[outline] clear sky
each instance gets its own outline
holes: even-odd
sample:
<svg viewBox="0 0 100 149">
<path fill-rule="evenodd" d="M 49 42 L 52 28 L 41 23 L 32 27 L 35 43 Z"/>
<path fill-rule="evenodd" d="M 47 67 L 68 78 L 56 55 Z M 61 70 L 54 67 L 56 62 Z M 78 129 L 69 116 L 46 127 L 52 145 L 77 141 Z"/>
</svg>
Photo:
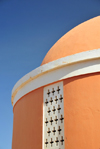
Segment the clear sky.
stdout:
<svg viewBox="0 0 100 149">
<path fill-rule="evenodd" d="M 13 122 L 13 108 L 11 104 L 11 92 L 13 87 L 17 81 L 27 73 L 34 69 L 40 65 L 45 55 L 54 43 L 62 36 L 71 29 L 81 23 L 87 20 L 96 16 L 100 15 L 100 0 L 0 0 L 0 149 L 11 149 L 12 140 Z"/>
</svg>

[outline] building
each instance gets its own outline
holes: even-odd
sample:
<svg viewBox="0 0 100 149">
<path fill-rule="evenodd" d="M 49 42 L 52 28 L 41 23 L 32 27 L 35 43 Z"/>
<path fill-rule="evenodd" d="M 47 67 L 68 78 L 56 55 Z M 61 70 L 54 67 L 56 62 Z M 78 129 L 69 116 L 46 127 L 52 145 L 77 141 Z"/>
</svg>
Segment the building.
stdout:
<svg viewBox="0 0 100 149">
<path fill-rule="evenodd" d="M 94 18 L 79 25 L 67 33 L 60 39 L 59 39 L 49 51 L 45 57 L 40 67 L 39 67 L 27 74 L 17 82 L 12 91 L 12 101 L 14 117 L 13 122 L 13 130 L 12 149 L 100 149 L 100 15 L 99 17 Z"/>
</svg>

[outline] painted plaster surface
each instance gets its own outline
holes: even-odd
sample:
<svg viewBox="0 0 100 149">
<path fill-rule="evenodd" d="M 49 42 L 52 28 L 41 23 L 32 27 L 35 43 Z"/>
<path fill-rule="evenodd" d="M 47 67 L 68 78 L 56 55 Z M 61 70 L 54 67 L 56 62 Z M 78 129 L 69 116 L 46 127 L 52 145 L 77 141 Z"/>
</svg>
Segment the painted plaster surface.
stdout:
<svg viewBox="0 0 100 149">
<path fill-rule="evenodd" d="M 36 90 L 26 95 L 20 99 L 14 107 L 14 111 L 13 128 L 13 136 L 12 145 L 12 149 L 42 149 L 42 130 L 43 128 L 42 123 L 43 115 L 42 117 L 43 109 L 43 88 L 41 88 Z"/>
<path fill-rule="evenodd" d="M 65 127 L 65 149 L 99 149 L 100 147 L 100 73 L 94 73 L 96 74 L 91 74 L 75 77 L 67 79 L 64 80 L 64 113 L 65 117 L 64 121 Z"/>
<path fill-rule="evenodd" d="M 12 94 L 12 103 L 14 107 L 14 113 L 13 136 L 12 149 L 26 149 L 30 148 L 38 149 L 42 149 L 43 131 L 43 87 L 47 86 L 61 80 L 63 81 L 64 101 L 64 132 L 65 138 L 64 136 L 65 149 L 100 149 L 100 16 L 85 22 L 78 26 L 73 29 L 66 34 L 59 40 L 57 42 L 50 50 L 47 54 L 42 63 L 40 67 L 34 70 L 26 75 L 21 79 L 17 82 L 13 89 Z"/>
<path fill-rule="evenodd" d="M 45 57 L 41 65 L 43 65 L 47 63 L 63 57 L 65 57 L 69 55 L 71 55 L 85 51 L 87 51 L 100 48 L 100 16 L 96 17 L 85 22 L 77 26 L 64 35 L 63 37 L 58 40 L 48 52 Z"/>
</svg>

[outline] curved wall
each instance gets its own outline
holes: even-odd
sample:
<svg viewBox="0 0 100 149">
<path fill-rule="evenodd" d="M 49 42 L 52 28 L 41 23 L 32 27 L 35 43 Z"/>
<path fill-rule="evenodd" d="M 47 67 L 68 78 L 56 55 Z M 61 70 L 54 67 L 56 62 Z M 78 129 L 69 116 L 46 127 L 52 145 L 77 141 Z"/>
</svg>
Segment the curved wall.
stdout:
<svg viewBox="0 0 100 149">
<path fill-rule="evenodd" d="M 21 79 L 17 83 L 14 87 L 12 93 L 12 104 L 14 107 L 13 137 L 12 145 L 12 149 L 42 149 L 43 125 L 43 87 L 55 82 L 59 81 L 63 81 L 64 87 L 64 122 L 65 144 L 65 149 L 99 149 L 100 147 L 100 86 L 100 48 L 100 31 L 100 16 L 95 18 L 81 24 L 70 31 L 66 34 L 59 40 L 57 42 L 49 51 L 43 61 L 40 67 L 27 74 Z"/>
<path fill-rule="evenodd" d="M 64 122 L 65 126 L 65 149 L 99 149 L 100 147 L 100 73 L 96 73 L 92 74 L 89 74 L 76 77 L 74 77 L 67 79 L 64 80 L 64 112 L 65 118 Z"/>
<path fill-rule="evenodd" d="M 98 72 L 99 73 L 87 74 L 83 75 L 65 79 L 63 80 L 64 88 L 64 121 L 65 145 L 65 149 L 92 149 L 97 148 L 99 149 L 100 145 L 100 140 L 99 142 L 100 134 L 100 90 L 99 92 L 100 86 L 100 73 Z M 43 131 L 42 133 L 43 125 L 43 87 L 42 87 L 31 92 L 24 96 L 15 104 L 14 109 L 14 117 L 13 132 L 13 136 L 12 149 L 20 149 L 24 148 L 25 149 L 29 148 L 42 149 L 42 143 Z"/>
<path fill-rule="evenodd" d="M 39 89 L 33 91 L 29 93 L 24 96 L 18 101 L 14 107 L 14 111 L 13 126 L 13 136 L 12 145 L 12 149 L 42 149 L 42 138 L 43 116 L 43 88 L 39 88 Z"/>
<path fill-rule="evenodd" d="M 41 65 L 43 65 L 50 62 L 61 58 L 64 57 L 78 53 L 85 51 L 87 51 L 100 48 L 100 20 L 100 16 L 98 16 L 94 18 L 84 22 L 80 24 L 74 28 L 72 29 L 58 40 L 51 48 L 48 52 L 43 60 Z"/>
</svg>

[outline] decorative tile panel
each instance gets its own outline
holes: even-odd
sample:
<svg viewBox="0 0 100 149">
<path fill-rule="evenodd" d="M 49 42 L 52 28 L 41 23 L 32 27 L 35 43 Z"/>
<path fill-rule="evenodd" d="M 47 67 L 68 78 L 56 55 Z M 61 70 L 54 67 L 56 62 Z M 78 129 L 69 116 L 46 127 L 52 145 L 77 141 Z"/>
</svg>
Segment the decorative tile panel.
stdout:
<svg viewBox="0 0 100 149">
<path fill-rule="evenodd" d="M 60 83 L 56 83 L 52 85 L 48 86 L 44 88 L 44 95 L 43 99 L 44 97 L 43 110 L 43 149 L 64 149 L 64 107 L 63 90 L 63 82 L 58 82 Z"/>
</svg>

